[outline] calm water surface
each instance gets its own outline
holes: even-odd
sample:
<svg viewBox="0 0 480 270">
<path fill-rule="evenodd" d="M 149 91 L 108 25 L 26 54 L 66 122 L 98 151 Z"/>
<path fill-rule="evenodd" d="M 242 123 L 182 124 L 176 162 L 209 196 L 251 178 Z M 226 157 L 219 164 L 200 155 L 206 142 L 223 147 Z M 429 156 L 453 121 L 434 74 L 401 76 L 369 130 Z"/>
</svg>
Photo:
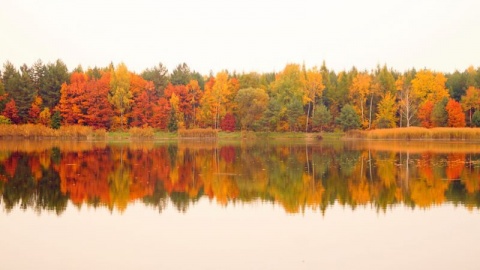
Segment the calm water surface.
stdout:
<svg viewBox="0 0 480 270">
<path fill-rule="evenodd" d="M 463 143 L 407 143 L 385 142 L 368 143 L 348 142 L 307 144 L 290 142 L 234 143 L 215 143 L 181 142 L 173 144 L 138 143 L 126 144 L 43 142 L 0 142 L 0 192 L 1 269 L 304 269 L 479 269 L 478 256 L 480 249 L 480 145 Z"/>
</svg>

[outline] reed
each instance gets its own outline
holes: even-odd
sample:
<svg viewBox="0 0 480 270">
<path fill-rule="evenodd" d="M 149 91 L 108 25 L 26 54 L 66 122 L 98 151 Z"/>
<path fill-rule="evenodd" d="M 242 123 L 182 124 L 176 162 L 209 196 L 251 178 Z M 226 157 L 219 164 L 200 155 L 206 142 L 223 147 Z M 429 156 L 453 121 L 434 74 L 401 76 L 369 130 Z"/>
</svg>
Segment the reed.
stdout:
<svg viewBox="0 0 480 270">
<path fill-rule="evenodd" d="M 181 138 L 195 138 L 216 139 L 218 136 L 218 131 L 214 129 L 210 128 L 204 129 L 197 128 L 193 129 L 179 129 L 178 132 L 178 136 Z"/>
<path fill-rule="evenodd" d="M 33 139 L 46 138 L 55 137 L 55 132 L 53 129 L 37 124 L 38 125 L 32 124 L 26 124 L 24 125 L 0 125 L 0 137 L 3 138 L 26 139 Z"/>
<path fill-rule="evenodd" d="M 366 140 L 356 141 L 350 140 L 352 141 L 345 141 L 344 144 L 349 149 L 361 150 L 362 151 L 369 150 L 383 152 L 392 152 L 416 154 L 431 153 L 444 154 L 457 153 L 480 153 L 480 146 L 477 142 L 467 141 L 442 141 L 428 140 L 430 141 L 422 140 L 413 140 L 409 141 L 397 140 Z"/>
<path fill-rule="evenodd" d="M 102 140 L 106 140 L 108 136 L 108 134 L 106 130 L 104 129 L 97 129 L 93 131 L 93 136 L 95 139 Z"/>
<path fill-rule="evenodd" d="M 94 131 L 91 127 L 85 126 L 76 125 L 73 125 L 69 126 L 63 126 L 59 128 L 61 129 L 56 130 L 57 136 L 57 138 L 68 139 L 85 139 L 93 137 Z"/>
<path fill-rule="evenodd" d="M 130 136 L 131 139 L 153 139 L 155 134 L 154 129 L 150 127 L 142 127 L 144 128 L 132 127 L 134 128 L 130 128 L 128 132 Z"/>
<path fill-rule="evenodd" d="M 25 124 L 21 125 L 0 125 L 0 138 L 7 139 L 46 139 L 50 138 L 71 139 L 86 139 L 90 137 L 93 137 L 95 133 L 92 128 L 78 125 L 61 127 L 60 129 L 56 130 L 44 126 L 40 124 Z"/>
<path fill-rule="evenodd" d="M 346 132 L 345 138 L 350 139 L 384 140 L 480 140 L 480 128 L 454 128 L 442 127 L 429 129 L 420 127 L 409 127 L 405 128 L 380 129 L 367 131 L 354 130 Z"/>
</svg>

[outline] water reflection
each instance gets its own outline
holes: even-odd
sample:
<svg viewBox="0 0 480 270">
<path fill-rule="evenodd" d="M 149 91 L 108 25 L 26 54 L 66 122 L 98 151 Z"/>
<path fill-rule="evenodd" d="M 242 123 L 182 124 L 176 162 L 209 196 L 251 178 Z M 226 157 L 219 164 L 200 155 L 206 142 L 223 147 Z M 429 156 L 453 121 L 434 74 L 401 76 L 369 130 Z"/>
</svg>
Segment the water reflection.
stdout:
<svg viewBox="0 0 480 270">
<path fill-rule="evenodd" d="M 44 210 L 53 211 L 61 215 L 69 201 L 77 206 L 107 207 L 111 210 L 124 211 L 130 202 L 139 201 L 162 212 L 170 203 L 181 212 L 188 211 L 189 206 L 205 196 L 222 205 L 230 203 L 259 201 L 270 202 L 280 205 L 289 213 L 299 213 L 309 209 L 324 211 L 336 203 L 353 208 L 362 205 L 370 205 L 382 211 L 391 206 L 401 204 L 414 208 L 424 208 L 449 202 L 476 210 L 480 205 L 479 187 L 480 173 L 480 147 L 473 144 L 407 143 L 384 142 L 368 143 L 350 142 L 331 144 L 270 143 L 250 144 L 240 143 L 232 144 L 187 142 L 171 144 L 139 143 L 131 144 L 115 144 L 80 142 L 4 142 L 0 143 L 0 183 L 1 203 L 8 212 L 16 206 L 35 209 L 39 213 Z"/>
</svg>

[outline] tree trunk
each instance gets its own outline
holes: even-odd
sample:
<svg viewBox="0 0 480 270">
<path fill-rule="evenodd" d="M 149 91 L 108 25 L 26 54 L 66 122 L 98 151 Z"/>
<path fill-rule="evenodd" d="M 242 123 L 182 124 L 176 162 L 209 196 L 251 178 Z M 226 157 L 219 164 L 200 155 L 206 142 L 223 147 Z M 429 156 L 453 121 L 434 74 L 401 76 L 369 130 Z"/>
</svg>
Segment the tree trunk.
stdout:
<svg viewBox="0 0 480 270">
<path fill-rule="evenodd" d="M 363 124 L 365 119 L 364 114 L 363 104 L 364 103 L 363 99 L 361 103 L 361 107 L 362 121 L 362 126 Z"/>
<path fill-rule="evenodd" d="M 469 115 L 470 121 L 469 120 L 470 127 L 474 126 L 472 124 L 472 109 L 471 107 L 469 111 Z"/>
<path fill-rule="evenodd" d="M 372 94 L 370 99 L 370 103 L 369 116 L 369 129 L 371 128 L 372 112 L 373 96 L 373 94 Z"/>
<path fill-rule="evenodd" d="M 310 110 L 311 102 L 309 102 L 307 113 L 306 124 L 305 131 L 307 134 L 308 130 L 308 126 L 309 118 Z"/>
<path fill-rule="evenodd" d="M 217 104 L 216 108 L 215 123 L 215 129 L 218 129 L 218 120 L 219 116 L 218 118 L 219 112 L 219 104 Z"/>
</svg>

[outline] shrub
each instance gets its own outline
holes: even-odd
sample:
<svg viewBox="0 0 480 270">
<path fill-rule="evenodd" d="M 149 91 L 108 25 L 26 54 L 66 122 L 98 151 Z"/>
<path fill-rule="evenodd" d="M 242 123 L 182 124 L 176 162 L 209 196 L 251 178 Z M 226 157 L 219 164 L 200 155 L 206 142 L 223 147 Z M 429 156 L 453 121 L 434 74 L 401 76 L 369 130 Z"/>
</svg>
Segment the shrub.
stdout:
<svg viewBox="0 0 480 270">
<path fill-rule="evenodd" d="M 2 115 L 0 115 L 0 125 L 8 125 L 12 124 L 11 120 L 8 118 Z"/>
</svg>

